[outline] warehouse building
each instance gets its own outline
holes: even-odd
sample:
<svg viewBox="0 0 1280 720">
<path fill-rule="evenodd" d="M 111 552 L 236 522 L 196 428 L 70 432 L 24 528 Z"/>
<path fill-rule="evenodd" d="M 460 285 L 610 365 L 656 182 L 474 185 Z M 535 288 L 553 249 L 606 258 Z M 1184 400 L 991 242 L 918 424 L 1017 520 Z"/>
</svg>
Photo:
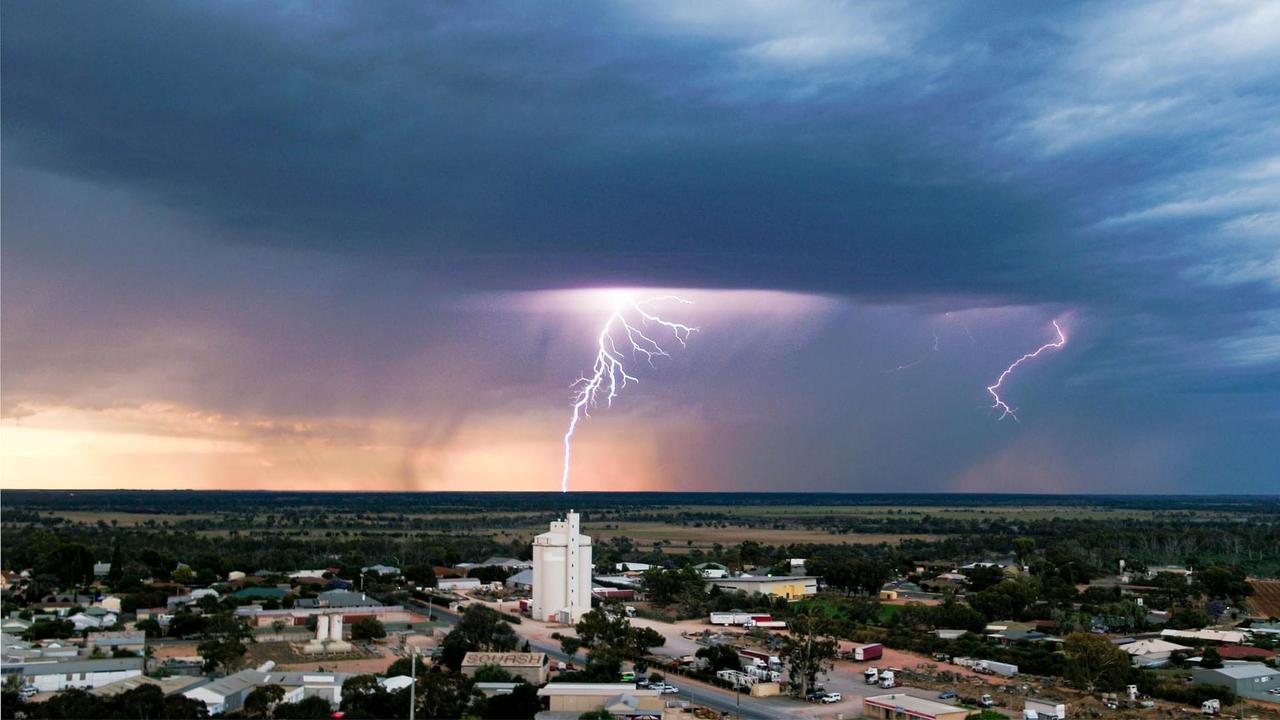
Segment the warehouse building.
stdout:
<svg viewBox="0 0 1280 720">
<path fill-rule="evenodd" d="M 900 693 L 865 698 L 863 702 L 863 716 L 880 720 L 962 720 L 970 714 L 968 709 Z"/>
<path fill-rule="evenodd" d="M 1241 697 L 1274 701 L 1276 696 L 1268 694 L 1270 690 L 1280 688 L 1280 671 L 1260 663 L 1229 664 L 1221 669 L 1193 668 L 1193 680 L 1197 683 L 1227 687 Z"/>
<path fill-rule="evenodd" d="M 817 594 L 819 577 L 813 576 L 759 576 L 741 575 L 732 577 L 706 578 L 706 584 L 728 591 L 743 591 L 749 594 L 758 593 L 768 596 L 796 600 Z"/>
<path fill-rule="evenodd" d="M 495 666 L 503 669 L 513 676 L 522 678 L 534 685 L 546 684 L 549 670 L 548 656 L 544 653 L 498 652 L 468 652 L 463 659 L 461 669 L 464 674 L 472 675 L 483 666 Z"/>
</svg>

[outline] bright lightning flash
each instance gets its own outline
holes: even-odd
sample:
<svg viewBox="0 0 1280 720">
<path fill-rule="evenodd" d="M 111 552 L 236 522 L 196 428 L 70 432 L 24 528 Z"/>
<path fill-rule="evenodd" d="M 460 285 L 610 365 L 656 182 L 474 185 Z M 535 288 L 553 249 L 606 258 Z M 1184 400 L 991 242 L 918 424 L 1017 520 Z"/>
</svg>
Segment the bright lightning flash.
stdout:
<svg viewBox="0 0 1280 720">
<path fill-rule="evenodd" d="M 999 419 L 1003 420 L 1006 416 L 1012 416 L 1016 422 L 1018 419 L 1014 409 L 1007 404 L 1001 397 L 999 393 L 1004 382 L 1018 366 L 1027 361 L 1036 358 L 1044 352 L 1062 348 L 1067 343 L 1067 338 L 1057 320 L 1053 320 L 1052 324 L 1056 333 L 1056 340 L 1042 345 L 1034 351 L 1026 354 L 1017 359 L 1004 370 L 993 385 L 987 387 L 987 392 L 995 399 L 992 407 L 1003 411 Z"/>
<path fill-rule="evenodd" d="M 616 300 L 613 311 L 606 321 L 598 337 L 597 353 L 591 376 L 585 375 L 573 383 L 572 408 L 571 418 L 564 439 L 564 462 L 562 480 L 562 492 L 567 492 L 573 436 L 580 419 L 589 417 L 589 409 L 597 405 L 600 395 L 604 393 L 606 406 L 611 407 L 612 401 L 629 382 L 640 382 L 626 371 L 625 361 L 628 351 L 632 360 L 642 358 L 652 367 L 657 357 L 670 357 L 661 344 L 647 333 L 660 332 L 670 335 L 683 347 L 698 328 L 663 319 L 651 309 L 656 303 L 671 302 L 688 305 L 693 302 L 673 295 L 667 295 L 636 301 L 621 297 Z"/>
</svg>

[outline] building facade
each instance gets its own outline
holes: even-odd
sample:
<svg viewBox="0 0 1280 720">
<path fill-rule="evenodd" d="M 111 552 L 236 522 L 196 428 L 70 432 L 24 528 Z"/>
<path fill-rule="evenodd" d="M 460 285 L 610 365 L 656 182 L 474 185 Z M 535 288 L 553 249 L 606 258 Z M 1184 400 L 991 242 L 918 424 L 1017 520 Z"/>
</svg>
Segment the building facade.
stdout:
<svg viewBox="0 0 1280 720">
<path fill-rule="evenodd" d="M 591 606 L 592 552 L 591 538 L 580 534 L 580 515 L 570 510 L 564 520 L 551 522 L 549 531 L 535 537 L 533 547 L 533 585 L 531 613 L 535 619 L 571 624 L 578 622 Z"/>
</svg>

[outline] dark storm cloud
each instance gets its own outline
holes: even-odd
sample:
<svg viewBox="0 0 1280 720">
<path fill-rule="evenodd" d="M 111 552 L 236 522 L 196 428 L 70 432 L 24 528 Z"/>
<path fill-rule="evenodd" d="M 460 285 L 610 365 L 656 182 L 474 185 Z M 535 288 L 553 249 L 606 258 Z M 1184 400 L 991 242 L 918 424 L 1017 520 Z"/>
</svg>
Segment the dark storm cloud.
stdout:
<svg viewBox="0 0 1280 720">
<path fill-rule="evenodd" d="M 1081 327 L 1061 376 L 1059 436 L 1101 435 L 1163 413 L 1170 436 L 1193 436 L 1198 422 L 1239 421 L 1188 467 L 1264 468 L 1280 398 L 1280 100 L 1280 13 L 1265 3 L 1198 7 L 1116 2 L 1010 8 L 970 3 L 927 11 L 898 4 L 657 2 L 497 6 L 435 3 L 263 4 L 14 2 L 2 5 L 6 378 L 17 390 L 107 392 L 75 349 L 87 332 L 123 367 L 140 360 L 167 369 L 207 342 L 228 345 L 218 378 L 178 377 L 167 390 L 194 404 L 239 402 L 283 412 L 333 412 L 309 387 L 279 381 L 284 368 L 340 379 L 334 406 L 411 413 L 426 403 L 454 419 L 466 393 L 458 388 L 399 391 L 427 368 L 466 356 L 465 342 L 487 331 L 434 308 L 457 291 L 613 285 L 783 289 L 853 298 L 860 302 L 932 311 L 1007 305 L 1048 306 L 1016 330 L 1031 336 L 1050 314 L 1074 309 Z M 954 435 L 951 470 L 992 450 L 955 414 L 914 422 L 931 403 L 899 404 L 892 392 L 876 400 L 893 407 L 888 426 L 863 428 L 869 439 L 914 423 L 927 438 Z M 824 422 L 867 423 L 838 393 L 817 419 L 797 418 L 786 439 L 834 441 L 813 460 L 838 478 L 844 441 L 822 433 Z M 551 330 L 529 332 L 532 361 L 513 367 L 491 359 L 471 369 L 477 387 L 488 372 L 520 385 L 547 382 Z M 1019 334 L 992 345 L 988 333 L 972 376 L 979 379 L 1026 343 Z M 803 374 L 848 383 L 842 363 L 818 351 Z M 883 472 L 941 482 L 915 460 Z M 725 437 L 725 463 L 759 460 Z M 876 376 L 904 359 L 875 355 L 864 370 Z M 949 371 L 925 365 L 942 390 L 956 388 Z M 858 330 L 886 337 L 904 329 L 888 322 Z M 512 321 L 488 321 L 490 333 L 514 332 Z M 969 412 L 974 399 L 961 392 L 955 412 Z M 845 355 L 867 351 L 842 340 Z"/>
</svg>

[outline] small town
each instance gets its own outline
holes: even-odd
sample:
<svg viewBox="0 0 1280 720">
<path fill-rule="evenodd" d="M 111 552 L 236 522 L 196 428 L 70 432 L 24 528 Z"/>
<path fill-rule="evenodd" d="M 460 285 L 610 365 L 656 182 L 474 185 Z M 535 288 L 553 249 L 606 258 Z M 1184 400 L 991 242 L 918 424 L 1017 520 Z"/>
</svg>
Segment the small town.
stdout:
<svg viewBox="0 0 1280 720">
<path fill-rule="evenodd" d="M 121 707 L 153 707 L 151 717 L 458 717 L 575 720 L 579 718 L 852 718 L 958 720 L 963 718 L 1280 717 L 1280 621 L 1251 608 L 1272 607 L 1280 581 L 1248 580 L 1228 568 L 1117 564 L 1114 571 L 1069 584 L 1067 561 L 1023 538 L 1008 556 L 921 561 L 910 568 L 795 556 L 750 563 L 762 550 L 746 541 L 718 563 L 674 555 L 662 563 L 601 560 L 576 511 L 570 511 L 532 539 L 525 557 L 479 557 L 446 566 L 401 567 L 381 563 L 358 567 L 232 570 L 215 577 L 211 568 L 180 561 L 160 577 L 141 578 L 138 562 L 57 554 L 70 568 L 83 561 L 93 578 L 64 588 L 29 569 L 4 572 L 3 663 L 6 717 L 106 717 Z"/>
</svg>

